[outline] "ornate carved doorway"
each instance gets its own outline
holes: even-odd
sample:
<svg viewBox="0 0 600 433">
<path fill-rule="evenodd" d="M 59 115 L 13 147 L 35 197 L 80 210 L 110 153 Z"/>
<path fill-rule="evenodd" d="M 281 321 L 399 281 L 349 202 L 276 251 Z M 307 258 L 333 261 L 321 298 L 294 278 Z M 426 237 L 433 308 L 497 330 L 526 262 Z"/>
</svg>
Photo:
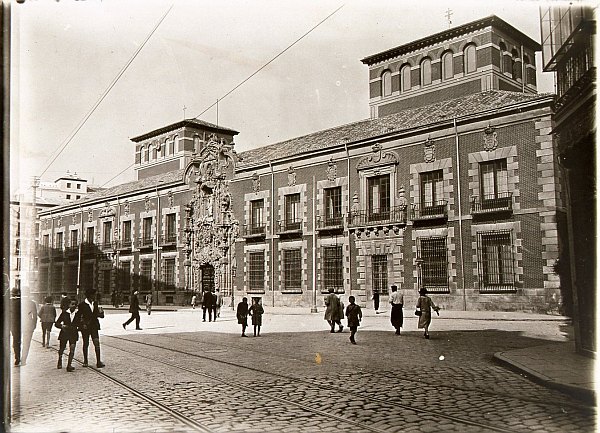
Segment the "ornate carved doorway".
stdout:
<svg viewBox="0 0 600 433">
<path fill-rule="evenodd" d="M 185 171 L 185 181 L 193 192 L 192 198 L 186 207 L 186 244 L 184 250 L 186 257 L 186 289 L 197 293 L 206 288 L 212 291 L 219 290 L 224 299 L 228 299 L 233 292 L 232 283 L 236 265 L 233 248 L 235 241 L 239 234 L 239 224 L 231 208 L 231 196 L 228 186 L 238 156 L 233 149 L 233 143 L 228 144 L 213 134 L 205 144 L 199 154 L 195 154 Z"/>
</svg>

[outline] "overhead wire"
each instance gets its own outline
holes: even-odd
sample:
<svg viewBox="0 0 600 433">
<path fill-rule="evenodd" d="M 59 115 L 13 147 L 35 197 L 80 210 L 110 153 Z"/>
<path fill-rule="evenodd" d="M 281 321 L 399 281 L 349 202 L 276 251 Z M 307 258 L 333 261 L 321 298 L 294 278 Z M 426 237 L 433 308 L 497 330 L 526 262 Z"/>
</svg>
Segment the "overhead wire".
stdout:
<svg viewBox="0 0 600 433">
<path fill-rule="evenodd" d="M 194 118 L 197 119 L 232 93 L 270 64 L 299 42 L 305 37 L 313 31 L 327 20 L 339 11 L 346 4 L 343 4 L 327 16 L 297 39 L 274 57 L 238 84 L 232 89 L 219 98 Z"/>
<path fill-rule="evenodd" d="M 156 24 L 152 30 L 125 65 L 111 82 L 107 88 L 96 102 L 80 122 L 59 147 L 55 156 L 50 159 L 41 173 L 40 177 L 45 174 L 48 169 L 61 154 L 76 135 L 82 128 L 119 80 L 129 67 L 161 24 L 174 6 L 173 3 Z"/>
</svg>

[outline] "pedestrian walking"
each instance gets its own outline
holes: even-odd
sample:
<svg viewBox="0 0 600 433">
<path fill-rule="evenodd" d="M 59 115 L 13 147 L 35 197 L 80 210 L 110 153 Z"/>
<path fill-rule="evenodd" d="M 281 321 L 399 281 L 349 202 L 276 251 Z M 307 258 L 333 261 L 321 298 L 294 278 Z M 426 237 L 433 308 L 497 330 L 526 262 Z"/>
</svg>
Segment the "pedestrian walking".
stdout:
<svg viewBox="0 0 600 433">
<path fill-rule="evenodd" d="M 329 288 L 329 294 L 325 298 L 324 302 L 326 307 L 324 318 L 329 324 L 331 329 L 330 330 L 331 334 L 335 332 L 335 325 L 338 324 L 339 328 L 338 332 L 342 332 L 343 326 L 341 322 L 340 313 L 340 300 L 334 292 L 334 288 Z"/>
<path fill-rule="evenodd" d="M 21 362 L 21 345 L 22 341 L 21 330 L 21 297 L 20 290 L 16 288 L 11 289 L 10 304 L 10 321 L 11 325 L 10 329 L 12 337 L 13 350 L 14 354 L 14 365 L 19 366 Z"/>
<path fill-rule="evenodd" d="M 111 305 L 115 308 L 117 308 L 118 307 L 117 302 L 117 298 L 116 291 L 113 290 L 111 293 Z"/>
<path fill-rule="evenodd" d="M 356 344 L 355 337 L 358 327 L 362 318 L 362 311 L 360 307 L 355 302 L 355 297 L 353 296 L 348 297 L 349 304 L 346 309 L 345 314 L 347 318 L 347 324 L 351 332 L 350 339 L 351 344 Z"/>
<path fill-rule="evenodd" d="M 97 364 L 97 368 L 101 368 L 106 365 L 101 361 L 101 354 L 99 336 L 100 325 L 99 318 L 104 318 L 104 311 L 98 304 L 96 297 L 96 291 L 93 289 L 85 289 L 85 299 L 78 306 L 80 317 L 77 326 L 81 332 L 83 344 L 84 367 L 88 367 L 88 356 L 89 340 L 91 336 L 94 345 Z"/>
<path fill-rule="evenodd" d="M 373 304 L 376 314 L 380 314 L 379 313 L 380 293 L 379 293 L 378 289 L 374 289 L 372 296 Z"/>
<path fill-rule="evenodd" d="M 50 341 L 51 331 L 53 326 L 56 319 L 56 309 L 53 304 L 51 295 L 50 296 L 45 297 L 45 303 L 40 309 L 38 313 L 40 320 L 42 328 L 42 346 L 50 348 Z"/>
<path fill-rule="evenodd" d="M 148 316 L 149 315 L 151 314 L 152 308 L 152 296 L 151 294 L 147 294 L 145 298 L 145 303 Z"/>
<path fill-rule="evenodd" d="M 196 306 L 196 296 L 197 295 L 193 294 L 191 300 L 191 305 L 194 310 Z"/>
<path fill-rule="evenodd" d="M 417 301 L 415 314 L 419 316 L 418 325 L 419 330 L 424 328 L 424 338 L 429 339 L 430 337 L 428 331 L 431 321 L 431 310 L 433 309 L 439 317 L 439 307 L 435 305 L 431 298 L 427 297 L 427 291 L 425 288 L 421 288 L 419 292 L 420 296 Z"/>
<path fill-rule="evenodd" d="M 66 371 L 71 372 L 75 370 L 72 364 L 78 339 L 78 328 L 77 323 L 81 321 L 81 316 L 78 311 L 77 306 L 77 301 L 74 299 L 70 299 L 69 307 L 66 311 L 62 311 L 54 325 L 61 330 L 58 337 L 59 343 L 59 347 L 57 369 L 62 369 L 62 357 L 68 341 L 69 344 L 69 351 Z"/>
<path fill-rule="evenodd" d="M 400 329 L 403 325 L 403 294 L 397 291 L 397 285 L 393 284 L 391 287 L 391 293 L 389 301 L 391 305 L 391 322 L 396 331 L 395 334 L 400 336 Z"/>
<path fill-rule="evenodd" d="M 61 294 L 60 307 L 61 311 L 66 311 L 69 307 L 69 303 L 70 301 L 68 297 L 67 296 L 67 292 L 64 292 L 64 290 Z"/>
<path fill-rule="evenodd" d="M 221 294 L 219 289 L 217 289 L 215 293 L 215 319 L 216 321 L 216 317 L 220 317 L 220 311 L 223 304 L 223 298 Z"/>
<path fill-rule="evenodd" d="M 249 309 L 249 314 L 252 318 L 252 323 L 254 330 L 254 337 L 260 336 L 260 330 L 262 323 L 262 315 L 264 314 L 264 310 L 260 302 L 260 298 L 252 298 L 252 304 Z"/>
<path fill-rule="evenodd" d="M 238 304 L 237 308 L 236 317 L 237 315 L 238 324 L 242 325 L 242 332 L 241 337 L 247 337 L 245 332 L 247 325 L 247 318 L 249 309 L 246 297 L 243 297 L 242 301 Z"/>
<path fill-rule="evenodd" d="M 27 295 L 22 296 L 21 305 L 22 310 L 21 313 L 22 346 L 21 359 L 21 366 L 25 366 L 27 360 L 33 333 L 36 327 L 38 318 L 37 311 L 37 305 L 33 299 Z"/>
<path fill-rule="evenodd" d="M 214 305 L 214 294 L 207 290 L 203 293 L 203 321 L 206 321 L 206 312 L 208 311 L 209 318 L 209 322 L 213 321 L 212 320 L 212 317 Z"/>
<path fill-rule="evenodd" d="M 140 308 L 139 305 L 138 292 L 136 289 L 131 296 L 130 300 L 130 304 L 129 311 L 131 313 L 131 317 L 127 321 L 122 324 L 124 330 L 126 326 L 135 320 L 136 322 L 136 330 L 143 330 L 140 327 L 140 317 L 139 312 Z"/>
</svg>

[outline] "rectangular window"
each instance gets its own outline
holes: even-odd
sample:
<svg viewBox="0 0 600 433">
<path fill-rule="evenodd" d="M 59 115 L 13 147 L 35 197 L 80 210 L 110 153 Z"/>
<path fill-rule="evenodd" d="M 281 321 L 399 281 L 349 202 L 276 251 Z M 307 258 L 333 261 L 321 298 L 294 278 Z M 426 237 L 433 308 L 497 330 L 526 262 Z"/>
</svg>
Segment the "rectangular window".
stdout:
<svg viewBox="0 0 600 433">
<path fill-rule="evenodd" d="M 105 221 L 103 224 L 103 245 L 108 248 L 111 244 L 112 240 L 112 222 L 110 221 Z"/>
<path fill-rule="evenodd" d="M 46 249 L 50 246 L 49 243 L 49 235 L 44 235 L 43 238 L 42 244 L 45 249 Z"/>
<path fill-rule="evenodd" d="M 66 269 L 65 282 L 65 289 L 69 292 L 75 292 L 77 287 L 78 267 L 75 263 L 74 265 L 68 265 Z"/>
<path fill-rule="evenodd" d="M 71 195 L 70 194 L 66 194 L 66 199 L 70 199 L 71 197 Z"/>
<path fill-rule="evenodd" d="M 150 292 L 152 289 L 152 260 L 146 260 L 140 260 L 140 288 L 142 292 Z"/>
<path fill-rule="evenodd" d="M 290 194 L 285 196 L 285 222 L 286 230 L 298 230 L 301 228 L 300 207 L 300 194 L 298 193 L 296 194 Z"/>
<path fill-rule="evenodd" d="M 382 175 L 380 176 L 369 177 L 367 180 L 368 200 L 368 206 L 369 220 L 373 221 L 389 219 L 390 203 L 390 175 Z"/>
<path fill-rule="evenodd" d="M 40 288 L 45 288 L 49 287 L 48 284 L 48 268 L 41 268 L 39 272 L 39 282 Z"/>
<path fill-rule="evenodd" d="M 333 188 L 328 188 L 324 190 L 325 194 L 325 226 L 340 225 L 342 222 L 342 192 L 341 187 L 335 187 Z"/>
<path fill-rule="evenodd" d="M 78 231 L 76 228 L 75 230 L 71 230 L 70 239 L 70 244 L 71 248 L 76 248 L 78 245 Z"/>
<path fill-rule="evenodd" d="M 121 292 L 128 293 L 131 289 L 131 262 L 121 262 L 120 284 L 120 288 Z"/>
<path fill-rule="evenodd" d="M 88 227 L 86 230 L 86 242 L 90 244 L 94 243 L 94 227 Z"/>
<path fill-rule="evenodd" d="M 125 246 L 129 246 L 131 245 L 132 225 L 131 221 L 125 221 L 123 222 L 122 235 L 122 245 Z"/>
<path fill-rule="evenodd" d="M 167 289 L 174 289 L 176 281 L 175 280 L 175 260 L 173 257 L 168 259 L 164 259 L 164 281 Z"/>
<path fill-rule="evenodd" d="M 143 228 L 142 226 L 143 232 L 142 236 L 143 238 L 143 245 L 147 245 L 152 243 L 152 217 L 148 217 L 143 219 Z"/>
<path fill-rule="evenodd" d="M 165 241 L 168 242 L 176 242 L 176 215 L 175 213 L 171 213 L 166 215 L 166 222 L 165 220 L 166 226 L 166 230 Z"/>
<path fill-rule="evenodd" d="M 71 183 L 69 182 L 67 182 L 67 188 L 71 188 Z"/>
<path fill-rule="evenodd" d="M 58 250 L 62 250 L 63 248 L 63 232 L 60 232 L 56 233 L 56 239 L 55 248 Z"/>
<path fill-rule="evenodd" d="M 81 189 L 81 184 L 77 184 L 76 187 L 77 189 Z"/>
<path fill-rule="evenodd" d="M 508 176 L 506 159 L 484 162 L 480 164 L 481 184 L 481 194 L 483 200 L 495 199 L 503 197 L 508 191 Z"/>
<path fill-rule="evenodd" d="M 432 207 L 438 205 L 440 200 L 442 200 L 444 196 L 443 191 L 443 173 L 441 169 L 436 171 L 428 172 L 420 174 L 421 184 L 421 204 L 422 208 Z"/>
<path fill-rule="evenodd" d="M 387 295 L 388 291 L 388 282 L 387 255 L 374 255 L 371 257 L 372 263 L 372 273 L 373 289 L 373 293 L 378 293 L 382 294 Z"/>
<path fill-rule="evenodd" d="M 251 228 L 262 228 L 264 223 L 263 224 L 264 203 L 264 199 L 254 200 L 250 202 L 251 212 Z"/>
<path fill-rule="evenodd" d="M 420 282 L 419 287 L 423 287 L 433 293 L 448 293 L 449 289 L 448 280 L 448 263 L 447 254 L 446 237 L 432 237 L 428 238 L 419 238 L 417 245 L 418 247 L 418 257 L 420 265 Z"/>
<path fill-rule="evenodd" d="M 485 292 L 498 292 L 515 291 L 514 262 L 510 231 L 495 231 L 491 232 L 478 233 L 478 263 L 480 282 L 480 291 Z"/>
<path fill-rule="evenodd" d="M 248 278 L 249 290 L 256 291 L 264 291 L 265 262 L 264 254 L 263 250 L 259 252 L 250 252 L 248 256 Z"/>
<path fill-rule="evenodd" d="M 301 257 L 301 249 L 295 249 L 293 250 L 283 250 L 284 280 L 284 290 L 297 290 L 301 289 L 302 268 Z"/>
<path fill-rule="evenodd" d="M 107 294 L 110 293 L 111 289 L 111 270 L 104 270 L 103 273 L 103 293 Z"/>
<path fill-rule="evenodd" d="M 343 279 L 343 251 L 342 246 L 330 246 L 328 247 L 323 247 L 323 288 L 326 293 L 331 287 L 336 292 L 343 292 L 344 288 Z"/>
<path fill-rule="evenodd" d="M 54 292 L 61 292 L 64 290 L 63 287 L 63 267 L 61 266 L 55 266 L 52 270 L 52 285 L 53 289 L 51 290 Z"/>
</svg>

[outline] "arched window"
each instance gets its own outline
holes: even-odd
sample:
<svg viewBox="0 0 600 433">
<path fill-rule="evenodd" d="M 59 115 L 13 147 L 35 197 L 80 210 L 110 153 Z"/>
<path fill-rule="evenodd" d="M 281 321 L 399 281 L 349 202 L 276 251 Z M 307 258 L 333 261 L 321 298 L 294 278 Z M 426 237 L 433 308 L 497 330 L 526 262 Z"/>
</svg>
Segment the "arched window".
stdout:
<svg viewBox="0 0 600 433">
<path fill-rule="evenodd" d="M 165 139 L 162 145 L 163 152 L 163 156 L 166 156 L 170 154 L 169 152 L 168 143 L 168 139 Z"/>
<path fill-rule="evenodd" d="M 405 92 L 411 89 L 411 68 L 409 64 L 405 64 L 407 65 L 402 66 L 400 74 L 401 76 L 401 92 Z"/>
<path fill-rule="evenodd" d="M 512 57 L 511 64 L 511 70 L 513 79 L 517 79 L 521 78 L 521 67 L 519 59 L 519 52 L 515 49 L 513 49 L 511 53 Z"/>
<path fill-rule="evenodd" d="M 443 80 L 451 79 L 454 77 L 453 64 L 453 53 L 450 51 L 446 51 L 442 56 L 442 76 Z"/>
<path fill-rule="evenodd" d="M 152 159 L 155 160 L 157 159 L 158 153 L 158 145 L 156 142 L 152 147 Z"/>
<path fill-rule="evenodd" d="M 150 150 L 150 145 L 146 146 L 148 147 L 143 148 L 144 152 L 144 162 L 149 162 Z"/>
<path fill-rule="evenodd" d="M 391 81 L 391 73 L 388 69 L 382 73 L 381 80 L 381 93 L 383 97 L 389 96 L 392 94 Z"/>
<path fill-rule="evenodd" d="M 179 136 L 175 135 L 169 145 L 170 146 L 170 150 L 173 155 L 176 151 L 176 146 L 178 138 L 178 137 Z"/>
<path fill-rule="evenodd" d="M 474 72 L 477 70 L 476 47 L 472 44 L 465 47 L 464 54 L 464 70 L 466 74 Z"/>
<path fill-rule="evenodd" d="M 500 72 L 502 73 L 506 72 L 505 62 L 504 57 L 504 53 L 507 51 L 506 46 L 503 42 L 500 42 L 499 44 L 500 56 Z"/>
<path fill-rule="evenodd" d="M 421 79 L 421 86 L 423 86 L 430 85 L 432 81 L 431 76 L 431 60 L 428 58 L 424 58 L 426 59 L 423 59 L 420 65 Z"/>
<path fill-rule="evenodd" d="M 200 148 L 200 137 L 197 135 L 195 135 L 194 138 L 194 152 L 199 153 L 201 149 Z"/>
</svg>

